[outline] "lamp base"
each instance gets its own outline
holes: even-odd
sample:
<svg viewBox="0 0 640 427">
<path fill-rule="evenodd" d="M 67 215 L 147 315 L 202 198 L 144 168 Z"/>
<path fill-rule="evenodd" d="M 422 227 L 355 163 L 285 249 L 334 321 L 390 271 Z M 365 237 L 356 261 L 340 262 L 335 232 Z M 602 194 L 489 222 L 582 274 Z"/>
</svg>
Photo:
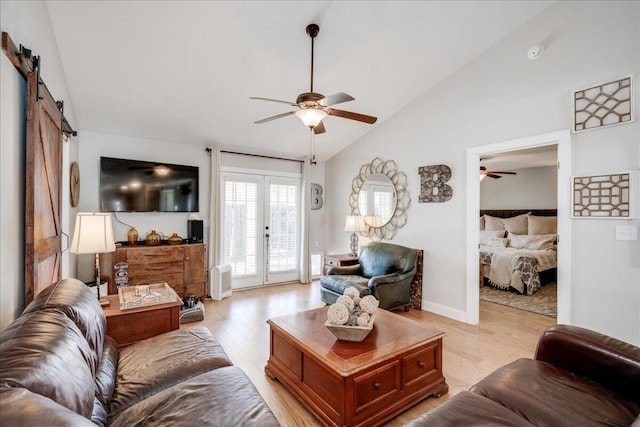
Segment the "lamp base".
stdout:
<svg viewBox="0 0 640 427">
<path fill-rule="evenodd" d="M 106 297 L 100 297 L 98 300 L 101 306 L 106 306 L 110 305 L 110 303 L 108 297 L 104 296 Z"/>
</svg>

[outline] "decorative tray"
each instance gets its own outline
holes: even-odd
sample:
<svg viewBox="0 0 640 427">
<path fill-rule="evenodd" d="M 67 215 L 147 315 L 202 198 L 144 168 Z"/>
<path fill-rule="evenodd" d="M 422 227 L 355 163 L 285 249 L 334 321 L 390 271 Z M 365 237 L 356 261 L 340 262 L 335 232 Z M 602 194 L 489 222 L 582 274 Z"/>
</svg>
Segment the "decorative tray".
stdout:
<svg viewBox="0 0 640 427">
<path fill-rule="evenodd" d="M 176 293 L 168 284 L 164 283 L 153 283 L 145 285 L 122 287 L 118 289 L 119 301 L 121 310 L 131 309 L 168 303 L 180 301 Z"/>
</svg>

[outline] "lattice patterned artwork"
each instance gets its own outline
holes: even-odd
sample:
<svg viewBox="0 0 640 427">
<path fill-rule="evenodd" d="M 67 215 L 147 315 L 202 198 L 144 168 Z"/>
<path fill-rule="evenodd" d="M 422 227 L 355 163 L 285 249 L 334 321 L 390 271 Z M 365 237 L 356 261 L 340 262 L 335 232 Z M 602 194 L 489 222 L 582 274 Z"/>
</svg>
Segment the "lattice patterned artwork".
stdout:
<svg viewBox="0 0 640 427">
<path fill-rule="evenodd" d="M 622 173 L 609 175 L 573 177 L 573 205 L 572 216 L 576 218 L 588 217 L 593 218 L 630 218 L 630 201 L 631 173 Z"/>
<path fill-rule="evenodd" d="M 590 129 L 626 123 L 633 121 L 632 100 L 632 77 L 628 76 L 619 80 L 602 84 L 589 88 L 573 92 L 574 118 L 574 123 L 573 132 L 578 132 Z"/>
</svg>

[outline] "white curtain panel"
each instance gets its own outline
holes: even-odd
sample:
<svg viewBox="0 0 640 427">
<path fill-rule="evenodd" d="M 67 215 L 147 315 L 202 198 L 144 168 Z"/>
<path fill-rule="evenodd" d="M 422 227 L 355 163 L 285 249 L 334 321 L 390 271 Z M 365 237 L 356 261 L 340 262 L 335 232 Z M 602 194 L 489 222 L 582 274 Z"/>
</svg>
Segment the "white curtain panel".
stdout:
<svg viewBox="0 0 640 427">
<path fill-rule="evenodd" d="M 221 155 L 219 147 L 213 147 L 210 156 L 210 196 L 209 219 L 210 228 L 209 232 L 208 251 L 208 282 L 210 287 L 212 280 L 211 275 L 215 266 L 221 265 L 222 261 L 222 240 L 221 211 L 222 197 L 220 188 L 221 176 L 220 159 Z"/>
<path fill-rule="evenodd" d="M 301 200 L 301 227 L 300 262 L 300 277 L 299 279 L 301 283 L 311 283 L 312 279 L 311 268 L 310 249 L 309 251 L 310 241 L 310 235 L 309 231 L 310 225 L 310 199 L 311 195 L 310 182 L 310 159 L 306 157 L 302 167 Z"/>
</svg>

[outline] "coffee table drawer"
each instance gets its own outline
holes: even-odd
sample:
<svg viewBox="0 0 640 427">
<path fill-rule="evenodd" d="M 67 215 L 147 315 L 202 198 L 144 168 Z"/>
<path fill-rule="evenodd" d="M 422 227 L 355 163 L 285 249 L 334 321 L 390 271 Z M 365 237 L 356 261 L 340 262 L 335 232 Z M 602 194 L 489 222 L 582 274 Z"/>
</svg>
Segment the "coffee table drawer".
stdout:
<svg viewBox="0 0 640 427">
<path fill-rule="evenodd" d="M 416 353 L 403 359 L 403 385 L 406 387 L 421 385 L 439 378 L 441 374 L 437 355 L 438 347 L 438 341 Z"/>
<path fill-rule="evenodd" d="M 355 400 L 355 412 L 356 414 L 362 411 L 373 405 L 378 405 L 387 400 L 393 399 L 400 390 L 401 386 L 400 364 L 399 360 L 395 362 L 385 365 L 370 372 L 354 378 Z"/>
</svg>

